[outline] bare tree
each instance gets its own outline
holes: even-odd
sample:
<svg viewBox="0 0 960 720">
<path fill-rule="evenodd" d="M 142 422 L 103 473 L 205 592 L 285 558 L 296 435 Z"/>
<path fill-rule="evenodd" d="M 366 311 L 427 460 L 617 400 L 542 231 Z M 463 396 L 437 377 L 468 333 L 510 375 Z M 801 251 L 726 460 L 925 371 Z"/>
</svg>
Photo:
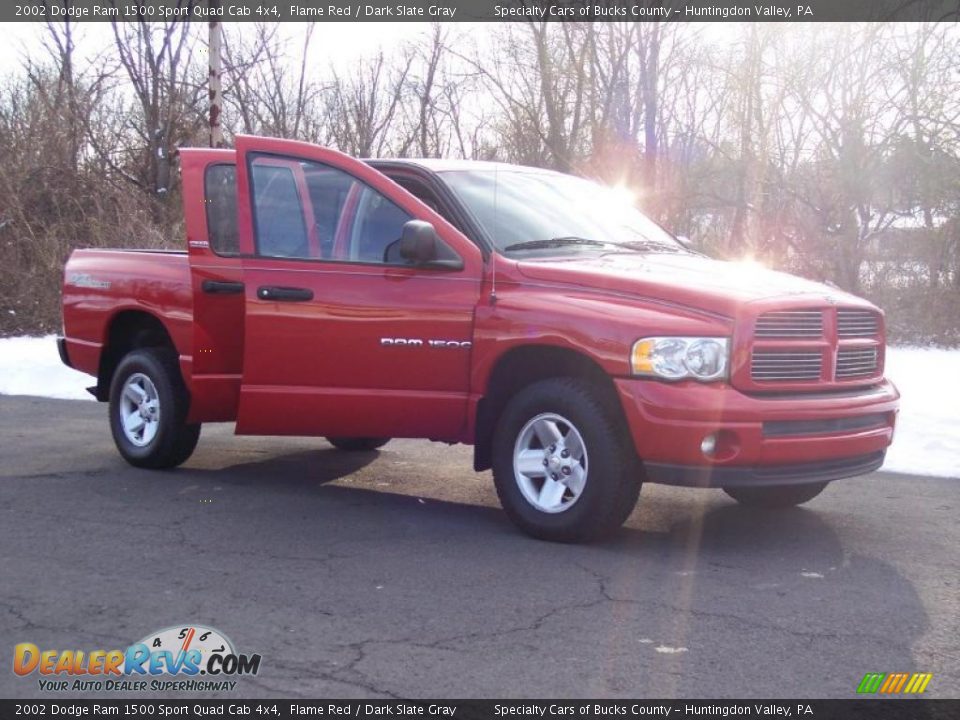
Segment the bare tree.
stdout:
<svg viewBox="0 0 960 720">
<path fill-rule="evenodd" d="M 223 130 L 311 140 L 358 156 L 427 155 L 505 160 L 575 172 L 632 186 L 644 208 L 671 228 L 691 235 L 705 250 L 732 258 L 752 251 L 766 262 L 836 283 L 887 305 L 892 331 L 905 338 L 960 342 L 960 131 L 960 29 L 948 23 L 791 26 L 743 25 L 722 40 L 694 23 L 512 23 L 479 33 L 437 24 L 421 35 L 345 65 L 311 66 L 314 25 L 290 31 L 275 24 L 232 24 L 223 35 Z M 57 309 L 52 301 L 34 310 L 23 306 L 26 283 L 56 289 L 61 259 L 76 244 L 162 245 L 181 241 L 176 176 L 171 171 L 178 145 L 207 143 L 207 66 L 198 25 L 140 19 L 113 25 L 113 43 L 91 59 L 77 25 L 67 19 L 47 25 L 42 49 L 0 83 L 0 195 L 8 200 L 0 209 L 0 305 L 16 313 L 0 314 L 0 330 L 54 326 Z"/>
<path fill-rule="evenodd" d="M 196 39 L 189 22 L 176 20 L 161 23 L 148 21 L 139 15 L 134 22 L 112 22 L 117 57 L 139 105 L 139 117 L 131 118 L 129 129 L 138 140 L 133 150 L 138 150 L 136 179 L 142 187 L 162 196 L 170 190 L 172 155 L 176 147 L 194 136 L 205 126 L 202 99 L 205 95 L 204 73 L 197 73 L 192 62 Z M 178 0 L 176 8 L 189 8 L 194 0 Z"/>
<path fill-rule="evenodd" d="M 401 105 L 404 99 L 406 83 L 413 61 L 413 54 L 408 50 L 392 61 L 381 50 L 374 58 L 360 61 L 351 75 L 347 77 L 334 69 L 332 86 L 329 91 L 326 113 L 331 138 L 342 151 L 361 157 L 381 156 L 395 138 L 394 132 L 399 121 Z"/>
<path fill-rule="evenodd" d="M 251 34 L 246 27 L 226 37 L 224 45 L 226 65 L 224 72 L 227 85 L 224 96 L 239 129 L 246 133 L 325 142 L 319 98 L 323 88 L 309 78 L 307 62 L 315 28 L 313 23 L 306 23 L 293 53 L 287 49 L 291 42 L 280 35 L 280 25 L 257 22 Z M 291 63 L 291 56 L 297 59 Z"/>
</svg>

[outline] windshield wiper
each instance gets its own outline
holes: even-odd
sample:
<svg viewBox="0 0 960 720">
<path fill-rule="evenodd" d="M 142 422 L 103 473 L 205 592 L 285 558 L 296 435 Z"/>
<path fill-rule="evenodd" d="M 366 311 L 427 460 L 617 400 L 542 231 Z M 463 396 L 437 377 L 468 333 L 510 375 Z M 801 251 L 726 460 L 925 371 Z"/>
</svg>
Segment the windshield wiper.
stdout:
<svg viewBox="0 0 960 720">
<path fill-rule="evenodd" d="M 547 239 L 527 241 L 508 245 L 503 249 L 507 251 L 532 249 L 553 248 L 576 245 L 597 246 L 604 246 L 610 244 L 604 242 L 576 236 L 564 236 Z"/>
<path fill-rule="evenodd" d="M 614 244 L 620 247 L 640 252 L 658 251 L 669 252 L 692 252 L 680 244 L 674 245 L 655 240 L 641 239 L 643 240 L 634 240 L 618 242 Z"/>
</svg>

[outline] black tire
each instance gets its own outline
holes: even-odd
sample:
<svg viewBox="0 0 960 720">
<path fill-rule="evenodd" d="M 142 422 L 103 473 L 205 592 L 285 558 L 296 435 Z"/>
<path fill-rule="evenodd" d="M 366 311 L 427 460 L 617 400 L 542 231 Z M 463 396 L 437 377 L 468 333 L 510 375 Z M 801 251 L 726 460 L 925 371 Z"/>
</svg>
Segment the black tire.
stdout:
<svg viewBox="0 0 960 720">
<path fill-rule="evenodd" d="M 188 459 L 196 447 L 201 431 L 201 424 L 187 424 L 185 420 L 189 406 L 189 396 L 181 376 L 176 352 L 165 348 L 150 348 L 132 351 L 121 360 L 111 381 L 109 410 L 110 426 L 115 443 L 122 457 L 131 465 L 142 468 L 159 469 L 176 467 Z M 123 392 L 129 380 L 136 374 L 146 378 L 152 383 L 158 403 L 158 410 L 155 433 L 149 441 L 139 445 L 130 439 L 124 429 L 121 416 L 123 411 Z"/>
<path fill-rule="evenodd" d="M 504 510 L 514 523 L 532 537 L 557 542 L 580 542 L 592 540 L 611 533 L 620 527 L 635 507 L 641 487 L 639 463 L 626 432 L 618 409 L 603 401 L 601 392 L 589 382 L 575 378 L 556 378 L 540 381 L 527 387 L 509 401 L 498 421 L 493 440 L 493 472 L 497 492 Z M 570 503 L 566 508 L 555 512 L 544 511 L 526 497 L 521 487 L 524 480 L 514 469 L 514 451 L 525 444 L 524 439 L 531 430 L 531 424 L 538 416 L 558 416 L 562 420 L 554 425 L 569 432 L 571 425 L 578 433 L 586 451 L 586 462 L 581 465 L 585 476 L 579 496 L 569 486 L 564 491 L 559 506 Z M 545 463 L 551 455 L 550 449 L 538 439 L 531 442 L 541 445 Z M 528 478 L 526 485 L 529 493 L 537 479 Z M 526 450 L 534 453 L 539 450 L 528 446 Z M 563 474 L 556 473 L 565 485 Z M 569 442 L 569 434 L 560 443 Z M 565 462 L 554 455 L 557 462 Z"/>
<path fill-rule="evenodd" d="M 807 502 L 820 494 L 826 487 L 828 483 L 809 483 L 805 484 L 763 487 L 731 487 L 723 488 L 728 495 L 745 506 L 773 509 L 791 507 Z"/>
<path fill-rule="evenodd" d="M 332 445 L 338 449 L 345 451 L 351 452 L 372 451 L 381 448 L 389 442 L 391 438 L 365 438 L 327 437 L 326 440 Z"/>
</svg>

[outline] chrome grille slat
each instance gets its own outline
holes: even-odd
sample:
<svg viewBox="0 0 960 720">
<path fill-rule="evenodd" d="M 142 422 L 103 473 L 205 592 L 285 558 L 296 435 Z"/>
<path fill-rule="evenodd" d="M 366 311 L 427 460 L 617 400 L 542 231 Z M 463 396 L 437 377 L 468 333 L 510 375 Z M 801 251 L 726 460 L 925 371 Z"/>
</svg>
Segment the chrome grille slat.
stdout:
<svg viewBox="0 0 960 720">
<path fill-rule="evenodd" d="M 868 377 L 873 375 L 877 372 L 879 354 L 877 348 L 841 348 L 838 352 L 837 356 L 836 379 L 847 379 L 859 377 Z"/>
<path fill-rule="evenodd" d="M 823 333 L 823 312 L 819 310 L 789 310 L 768 312 L 762 315 L 756 320 L 755 336 L 768 338 L 773 337 L 787 338 L 820 337 Z"/>
<path fill-rule="evenodd" d="M 874 311 L 857 309 L 842 309 L 837 310 L 837 328 L 838 336 L 842 338 L 849 337 L 872 337 L 877 335 L 879 331 L 879 316 Z"/>
<path fill-rule="evenodd" d="M 820 379 L 822 365 L 822 354 L 818 351 L 791 351 L 754 349 L 751 360 L 751 376 L 754 381 L 763 382 L 808 381 Z"/>
</svg>

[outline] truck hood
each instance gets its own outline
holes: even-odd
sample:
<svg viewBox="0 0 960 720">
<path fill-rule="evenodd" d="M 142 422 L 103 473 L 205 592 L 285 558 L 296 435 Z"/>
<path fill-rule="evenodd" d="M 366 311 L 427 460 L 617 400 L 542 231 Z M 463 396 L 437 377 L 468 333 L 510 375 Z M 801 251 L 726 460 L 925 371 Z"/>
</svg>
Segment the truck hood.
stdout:
<svg viewBox="0 0 960 720">
<path fill-rule="evenodd" d="M 730 262 L 716 260 L 697 255 L 680 253 L 612 254 L 605 255 L 525 260 L 518 262 L 519 271 L 528 278 L 540 281 L 555 282 L 652 298 L 709 312 L 734 317 L 744 304 L 765 299 L 794 297 L 800 299 L 821 298 L 825 303 L 865 304 L 862 300 L 832 287 L 785 273 L 769 270 L 756 263 Z"/>
</svg>

